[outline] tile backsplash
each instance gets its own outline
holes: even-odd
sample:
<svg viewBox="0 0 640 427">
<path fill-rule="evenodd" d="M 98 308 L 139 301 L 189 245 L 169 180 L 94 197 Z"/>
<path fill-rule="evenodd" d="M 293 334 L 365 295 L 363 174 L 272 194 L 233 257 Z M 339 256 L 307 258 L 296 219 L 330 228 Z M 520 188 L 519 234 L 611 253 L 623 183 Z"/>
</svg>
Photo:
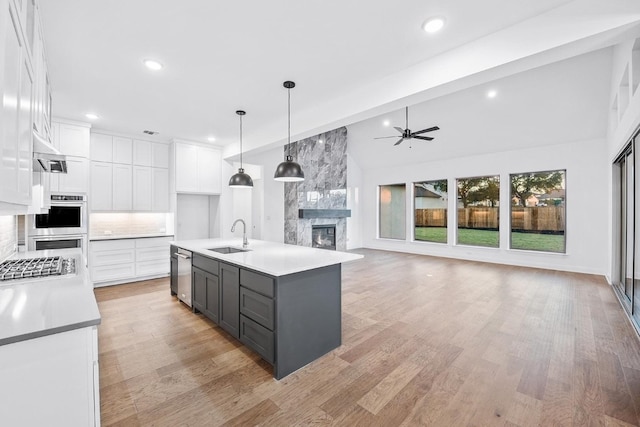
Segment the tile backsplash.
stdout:
<svg viewBox="0 0 640 427">
<path fill-rule="evenodd" d="M 15 215 L 5 215 L 0 217 L 0 259 L 3 259 L 14 253 L 17 249 L 17 220 Z"/>
<path fill-rule="evenodd" d="M 144 213 L 139 212 L 135 213 L 92 213 L 90 216 L 90 237 L 98 237 L 110 235 L 115 236 L 140 235 L 173 234 L 173 215 L 165 213 Z"/>
</svg>

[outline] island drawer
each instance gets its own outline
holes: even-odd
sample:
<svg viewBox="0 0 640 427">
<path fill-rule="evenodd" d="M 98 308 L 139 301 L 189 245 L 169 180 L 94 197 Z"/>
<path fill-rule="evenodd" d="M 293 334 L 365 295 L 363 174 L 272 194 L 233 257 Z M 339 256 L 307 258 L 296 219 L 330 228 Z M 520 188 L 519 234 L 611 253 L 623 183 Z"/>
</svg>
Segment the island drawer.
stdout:
<svg viewBox="0 0 640 427">
<path fill-rule="evenodd" d="M 274 293 L 274 282 L 273 278 L 266 276 L 247 270 L 241 269 L 240 272 L 240 284 L 246 288 L 248 288 L 254 291 L 267 296 L 273 299 Z"/>
<path fill-rule="evenodd" d="M 192 265 L 201 269 L 211 274 L 218 276 L 219 262 L 210 258 L 205 257 L 197 254 L 192 254 Z"/>
<path fill-rule="evenodd" d="M 242 286 L 240 288 L 240 312 L 255 321 L 269 329 L 274 330 L 274 299 L 268 298 Z"/>
<path fill-rule="evenodd" d="M 240 341 L 258 353 L 268 362 L 273 364 L 275 360 L 274 353 L 274 333 L 266 328 L 241 314 L 240 317 Z"/>
</svg>

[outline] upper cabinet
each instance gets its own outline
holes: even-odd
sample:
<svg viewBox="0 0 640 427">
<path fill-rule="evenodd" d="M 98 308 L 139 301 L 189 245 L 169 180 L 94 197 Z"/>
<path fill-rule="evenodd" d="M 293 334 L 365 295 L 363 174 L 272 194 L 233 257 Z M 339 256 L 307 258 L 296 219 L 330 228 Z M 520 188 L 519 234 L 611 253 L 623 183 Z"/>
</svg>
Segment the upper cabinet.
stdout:
<svg viewBox="0 0 640 427">
<path fill-rule="evenodd" d="M 90 198 L 92 211 L 132 211 L 169 212 L 169 192 L 168 169 L 169 145 L 163 143 L 133 139 L 119 136 L 97 133 L 91 133 L 91 183 Z"/>
<path fill-rule="evenodd" d="M 90 150 L 90 125 L 77 122 L 66 121 L 58 119 L 52 123 L 52 140 L 53 144 L 60 152 L 66 156 L 72 156 L 85 158 L 89 158 Z"/>
<path fill-rule="evenodd" d="M 23 28 L 26 11 L 27 0 L 16 3 L 11 0 L 0 0 L 0 91 L 0 99 L 4 100 L 1 105 L 0 132 L 0 148 L 2 155 L 2 165 L 0 169 L 0 203 L 14 205 L 16 210 L 20 211 L 20 206 L 27 207 L 31 202 L 32 140 L 34 72 L 26 45 Z"/>
<path fill-rule="evenodd" d="M 174 142 L 174 148 L 173 152 L 175 161 L 175 187 L 177 193 L 221 194 L 221 161 L 222 157 L 220 149 L 182 142 Z"/>
</svg>

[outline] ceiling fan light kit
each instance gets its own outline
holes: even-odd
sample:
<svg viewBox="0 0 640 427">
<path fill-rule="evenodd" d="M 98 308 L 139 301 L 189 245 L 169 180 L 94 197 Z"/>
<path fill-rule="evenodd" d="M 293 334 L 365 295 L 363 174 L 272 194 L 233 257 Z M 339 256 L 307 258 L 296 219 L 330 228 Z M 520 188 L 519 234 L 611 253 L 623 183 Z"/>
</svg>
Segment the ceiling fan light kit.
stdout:
<svg viewBox="0 0 640 427">
<path fill-rule="evenodd" d="M 300 165 L 294 161 L 291 155 L 291 113 L 290 90 L 295 87 L 295 83 L 292 81 L 286 81 L 282 84 L 288 91 L 288 149 L 286 159 L 278 165 L 274 174 L 274 180 L 282 182 L 299 182 L 304 180 L 304 174 Z"/>
<path fill-rule="evenodd" d="M 229 181 L 229 186 L 233 188 L 253 188 L 253 183 L 252 178 L 247 174 L 245 172 L 243 168 L 242 151 L 242 116 L 246 114 L 246 112 L 242 110 L 237 110 L 236 113 L 240 119 L 240 167 L 237 173 L 232 176 Z"/>
<path fill-rule="evenodd" d="M 395 126 L 394 127 L 400 134 L 400 139 L 393 146 L 397 146 L 405 140 L 409 139 L 416 139 L 428 141 L 431 141 L 435 138 L 426 136 L 421 136 L 421 134 L 439 130 L 440 128 L 437 126 L 430 127 L 419 131 L 413 132 L 409 129 L 408 120 L 408 107 L 405 107 L 405 129 Z M 379 137 L 373 139 L 399 138 L 398 136 L 388 136 L 384 137 Z"/>
</svg>

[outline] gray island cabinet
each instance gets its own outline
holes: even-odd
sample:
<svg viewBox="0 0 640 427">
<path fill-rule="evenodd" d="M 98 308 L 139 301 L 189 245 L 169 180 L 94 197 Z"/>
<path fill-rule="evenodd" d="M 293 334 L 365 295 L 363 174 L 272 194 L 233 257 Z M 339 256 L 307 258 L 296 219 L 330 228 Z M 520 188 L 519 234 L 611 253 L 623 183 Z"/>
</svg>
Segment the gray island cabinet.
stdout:
<svg viewBox="0 0 640 427">
<path fill-rule="evenodd" d="M 274 378 L 280 379 L 341 345 L 341 263 L 361 258 L 361 255 L 252 240 L 247 252 L 220 254 L 209 249 L 230 246 L 242 247 L 234 240 L 211 239 L 173 242 L 174 246 L 192 251 L 192 305 L 194 311 L 199 311 L 274 366 Z"/>
</svg>

